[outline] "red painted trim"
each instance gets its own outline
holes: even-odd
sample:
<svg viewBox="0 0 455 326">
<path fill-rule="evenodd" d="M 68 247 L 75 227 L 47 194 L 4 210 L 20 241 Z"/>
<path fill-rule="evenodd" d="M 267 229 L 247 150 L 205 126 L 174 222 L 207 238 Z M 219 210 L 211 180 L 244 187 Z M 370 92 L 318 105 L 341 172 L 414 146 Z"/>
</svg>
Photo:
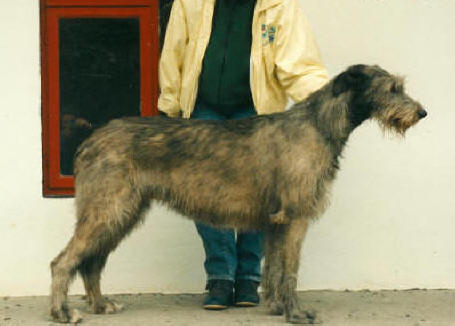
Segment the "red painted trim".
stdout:
<svg viewBox="0 0 455 326">
<path fill-rule="evenodd" d="M 112 7 L 119 6 L 152 6 L 159 0 L 46 0 L 46 6 L 63 6 L 70 7 L 74 6 L 81 7 L 99 7 L 108 6 Z"/>
<path fill-rule="evenodd" d="M 147 7 L 79 7 L 66 7 L 64 8 L 60 7 L 56 8 L 52 7 L 47 9 L 48 17 L 54 16 L 58 18 L 75 18 L 79 17 L 86 18 L 120 18 L 137 17 L 143 19 L 150 14 Z"/>
<path fill-rule="evenodd" d="M 150 13 L 145 15 L 144 15 L 140 21 L 140 39 L 141 81 L 141 115 L 144 116 L 157 115 L 158 113 L 157 105 L 158 97 L 158 83 L 157 79 L 158 73 L 159 48 L 158 31 L 158 20 L 153 18 L 153 14 L 158 12 L 158 1 L 155 1 L 153 5 L 146 9 Z"/>
<path fill-rule="evenodd" d="M 47 54 L 47 42 L 46 23 L 46 12 L 44 4 L 44 1 L 40 1 L 40 36 L 41 44 L 41 74 L 42 96 L 42 104 L 41 108 L 42 112 L 42 145 L 43 155 L 42 159 L 43 179 L 43 195 L 50 193 L 49 184 L 49 159 L 48 138 L 48 106 L 49 108 L 48 99 L 48 94 L 47 90 L 48 80 L 47 65 L 48 67 Z"/>
<path fill-rule="evenodd" d="M 158 84 L 157 78 L 158 74 L 158 58 L 159 54 L 158 35 L 158 1 L 119 1 L 97 0 L 96 4 L 115 4 L 126 3 L 130 4 L 142 2 L 150 5 L 146 7 L 73 7 L 69 8 L 57 7 L 44 7 L 45 0 L 41 0 L 41 40 L 42 84 L 42 125 L 43 131 L 42 135 L 43 149 L 43 196 L 69 196 L 74 194 L 74 176 L 65 176 L 60 174 L 60 120 L 59 51 L 59 19 L 72 17 L 97 18 L 111 17 L 116 18 L 137 17 L 140 21 L 140 77 L 141 89 L 140 93 L 141 109 L 141 115 L 145 116 L 157 114 Z M 64 0 L 49 0 L 45 3 L 75 3 L 76 1 Z M 82 1 L 78 0 L 77 3 L 83 3 L 96 2 L 87 0 Z"/>
<path fill-rule="evenodd" d="M 46 11 L 47 23 L 46 30 L 48 54 L 47 52 L 48 64 L 48 70 L 47 68 L 49 86 L 48 93 L 48 115 L 46 118 L 48 121 L 48 143 L 47 143 L 49 154 L 49 188 L 55 188 L 63 187 L 67 188 L 75 185 L 59 183 L 60 173 L 60 151 L 59 116 L 60 110 L 59 61 L 59 38 L 58 17 L 50 11 Z"/>
</svg>

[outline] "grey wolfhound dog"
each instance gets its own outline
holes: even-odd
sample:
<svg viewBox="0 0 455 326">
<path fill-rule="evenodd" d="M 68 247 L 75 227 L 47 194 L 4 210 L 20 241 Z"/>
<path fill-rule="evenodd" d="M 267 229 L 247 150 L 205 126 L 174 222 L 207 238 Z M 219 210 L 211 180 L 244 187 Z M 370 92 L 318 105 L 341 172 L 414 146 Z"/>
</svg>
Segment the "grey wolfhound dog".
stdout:
<svg viewBox="0 0 455 326">
<path fill-rule="evenodd" d="M 326 205 L 329 187 L 338 172 L 340 155 L 351 132 L 365 120 L 373 117 L 383 128 L 402 134 L 427 114 L 420 104 L 405 94 L 402 79 L 392 75 L 377 66 L 355 65 L 340 74 L 324 87 L 286 112 L 231 121 L 220 121 L 173 119 L 162 117 L 132 117 L 114 120 L 96 131 L 81 144 L 76 155 L 75 170 L 77 221 L 74 234 L 66 247 L 52 262 L 51 317 L 58 322 L 77 322 L 82 318 L 76 310 L 68 308 L 66 301 L 69 284 L 78 271 L 83 278 L 90 310 L 96 313 L 113 313 L 121 309 L 120 305 L 103 297 L 100 291 L 100 274 L 110 253 L 141 220 L 152 199 L 159 201 L 193 220 L 214 226 L 250 230 L 262 230 L 265 235 L 265 261 L 263 275 L 264 299 L 271 313 L 285 315 L 287 321 L 293 323 L 317 323 L 315 312 L 299 306 L 296 294 L 300 249 L 310 221 L 321 215 Z"/>
</svg>

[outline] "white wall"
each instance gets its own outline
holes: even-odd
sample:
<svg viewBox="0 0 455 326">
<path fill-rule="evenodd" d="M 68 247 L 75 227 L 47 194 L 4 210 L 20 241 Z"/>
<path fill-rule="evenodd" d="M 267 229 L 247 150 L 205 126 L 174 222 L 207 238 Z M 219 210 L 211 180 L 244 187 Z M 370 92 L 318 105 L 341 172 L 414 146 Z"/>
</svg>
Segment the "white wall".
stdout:
<svg viewBox="0 0 455 326">
<path fill-rule="evenodd" d="M 452 77 L 455 73 L 454 54 L 455 2 L 448 0 L 387 0 L 301 0 L 315 32 L 328 69 L 333 76 L 351 63 L 378 63 L 387 69 L 407 77 L 409 93 L 426 105 L 430 115 L 409 133 L 405 140 L 384 137 L 376 124 L 367 123 L 353 133 L 341 163 L 342 167 L 333 192 L 332 204 L 323 218 L 312 227 L 304 247 L 300 281 L 300 289 L 421 288 L 455 288 L 455 216 L 453 200 L 455 179 L 455 116 Z M 50 281 L 49 262 L 64 246 L 72 233 L 74 209 L 72 199 L 44 199 L 41 195 L 41 153 L 39 35 L 39 19 L 38 0 L 0 1 L 0 140 L 3 153 L 0 160 L 0 296 L 47 294 Z M 204 282 L 202 247 L 192 223 L 160 207 L 152 210 L 144 226 L 127 239 L 111 257 L 104 276 L 103 287 L 106 293 L 131 292 L 201 292 Z M 77 280 L 72 288 L 73 293 L 82 293 L 81 281 Z"/>
</svg>

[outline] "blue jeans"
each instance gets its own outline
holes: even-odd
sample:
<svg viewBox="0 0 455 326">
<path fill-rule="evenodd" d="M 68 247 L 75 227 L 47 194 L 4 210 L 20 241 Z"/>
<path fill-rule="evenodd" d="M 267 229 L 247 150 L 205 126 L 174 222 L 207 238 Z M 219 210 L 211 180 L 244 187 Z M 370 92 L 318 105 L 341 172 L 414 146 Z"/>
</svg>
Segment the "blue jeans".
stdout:
<svg viewBox="0 0 455 326">
<path fill-rule="evenodd" d="M 238 280 L 250 280 L 260 282 L 261 278 L 262 238 L 262 234 L 257 232 L 237 232 L 237 238 L 234 230 L 230 229 L 216 229 L 200 223 L 196 223 L 197 230 L 202 240 L 205 251 L 206 257 L 204 265 L 208 280 L 220 279 L 233 281 Z M 256 115 L 255 109 L 249 107 L 235 112 L 227 116 L 217 112 L 202 104 L 196 104 L 195 108 L 191 116 L 192 119 L 210 119 L 215 120 L 238 119 Z"/>
</svg>

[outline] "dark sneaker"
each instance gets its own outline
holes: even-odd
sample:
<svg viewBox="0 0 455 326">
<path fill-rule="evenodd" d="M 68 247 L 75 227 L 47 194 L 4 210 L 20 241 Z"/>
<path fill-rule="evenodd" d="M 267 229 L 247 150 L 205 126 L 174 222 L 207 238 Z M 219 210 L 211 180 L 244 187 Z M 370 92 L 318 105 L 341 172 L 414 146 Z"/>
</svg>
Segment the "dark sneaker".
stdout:
<svg viewBox="0 0 455 326">
<path fill-rule="evenodd" d="M 259 282 L 248 280 L 238 280 L 235 284 L 235 297 L 234 302 L 235 306 L 244 307 L 248 307 L 257 306 L 260 300 L 257 289 L 259 285 Z"/>
<path fill-rule="evenodd" d="M 228 280 L 210 280 L 207 287 L 209 291 L 204 298 L 203 303 L 203 308 L 210 310 L 220 310 L 225 309 L 232 304 L 233 298 L 233 282 Z"/>
</svg>

